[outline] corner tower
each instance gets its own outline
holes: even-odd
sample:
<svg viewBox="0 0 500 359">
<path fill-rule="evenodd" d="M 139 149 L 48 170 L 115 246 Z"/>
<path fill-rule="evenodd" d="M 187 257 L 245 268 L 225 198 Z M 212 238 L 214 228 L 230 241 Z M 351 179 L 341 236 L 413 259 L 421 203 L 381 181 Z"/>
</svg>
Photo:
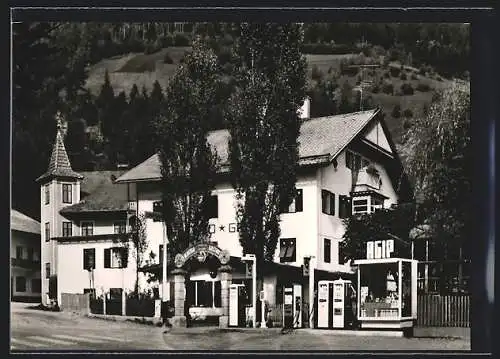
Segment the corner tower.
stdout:
<svg viewBox="0 0 500 359">
<path fill-rule="evenodd" d="M 41 290 L 42 304 L 47 305 L 51 299 L 57 299 L 57 290 L 51 291 L 49 299 L 49 290 L 51 285 L 57 287 L 57 242 L 51 239 L 54 237 L 59 237 L 65 235 L 71 235 L 73 224 L 60 215 L 59 211 L 64 207 L 76 203 L 80 202 L 80 183 L 83 176 L 73 171 L 64 145 L 63 136 L 61 130 L 61 122 L 60 113 L 57 116 L 57 132 L 48 168 L 46 172 L 36 180 L 40 187 L 40 201 L 41 249 Z"/>
</svg>

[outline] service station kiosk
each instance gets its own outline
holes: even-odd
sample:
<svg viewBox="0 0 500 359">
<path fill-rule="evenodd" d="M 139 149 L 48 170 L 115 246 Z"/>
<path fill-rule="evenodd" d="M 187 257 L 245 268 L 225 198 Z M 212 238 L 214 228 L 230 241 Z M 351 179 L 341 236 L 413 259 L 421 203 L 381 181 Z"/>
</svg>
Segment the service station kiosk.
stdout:
<svg viewBox="0 0 500 359">
<path fill-rule="evenodd" d="M 357 317 L 362 329 L 384 329 L 401 330 L 405 333 L 411 335 L 417 316 L 417 261 L 412 259 L 400 258 L 406 250 L 398 250 L 398 243 L 398 239 L 383 240 L 367 242 L 366 251 L 366 259 L 355 260 L 353 265 L 357 265 Z"/>
</svg>

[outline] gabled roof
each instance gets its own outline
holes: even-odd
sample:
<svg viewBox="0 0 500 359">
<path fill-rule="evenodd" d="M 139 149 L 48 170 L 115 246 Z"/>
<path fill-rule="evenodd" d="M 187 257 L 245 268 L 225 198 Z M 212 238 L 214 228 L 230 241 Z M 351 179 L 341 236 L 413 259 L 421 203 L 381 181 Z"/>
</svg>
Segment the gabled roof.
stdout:
<svg viewBox="0 0 500 359">
<path fill-rule="evenodd" d="M 40 223 L 34 219 L 18 211 L 11 208 L 11 230 L 15 230 L 18 231 L 31 233 L 36 234 L 40 234 Z"/>
<path fill-rule="evenodd" d="M 63 208 L 59 211 L 63 215 L 69 215 L 79 213 L 98 212 L 107 212 L 126 211 L 128 203 L 127 192 L 127 185 L 114 183 L 114 179 L 121 175 L 126 171 L 99 171 L 81 172 L 84 176 L 81 185 L 82 198 L 80 202 Z"/>
<path fill-rule="evenodd" d="M 378 113 L 378 109 L 366 111 L 309 119 L 302 123 L 298 140 L 299 144 L 299 165 L 305 165 L 324 163 L 330 161 L 342 151 Z M 145 181 L 156 181 L 161 179 L 161 166 L 159 154 L 155 154 L 117 179 L 117 182 L 121 183 Z M 226 173 L 229 169 L 229 155 L 228 142 L 230 135 L 228 130 L 218 130 L 209 132 L 207 138 L 208 142 L 216 151 L 219 157 L 220 171 Z"/>
<path fill-rule="evenodd" d="M 71 166 L 64 144 L 62 135 L 59 129 L 58 129 L 52 151 L 51 157 L 47 171 L 35 181 L 39 182 L 56 177 L 82 179 L 83 177 L 82 175 L 72 170 Z"/>
</svg>

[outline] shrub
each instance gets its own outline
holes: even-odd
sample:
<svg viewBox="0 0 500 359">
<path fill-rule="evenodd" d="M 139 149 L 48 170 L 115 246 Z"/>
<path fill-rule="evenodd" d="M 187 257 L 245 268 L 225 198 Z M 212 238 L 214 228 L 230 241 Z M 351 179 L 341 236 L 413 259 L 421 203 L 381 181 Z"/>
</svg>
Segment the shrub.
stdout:
<svg viewBox="0 0 500 359">
<path fill-rule="evenodd" d="M 417 85 L 416 90 L 422 92 L 427 92 L 431 90 L 430 86 L 429 85 L 425 83 L 420 83 L 420 81 Z"/>
<path fill-rule="evenodd" d="M 411 79 L 414 80 L 418 80 L 418 76 L 414 73 L 411 74 Z"/>
<path fill-rule="evenodd" d="M 403 129 L 406 133 L 412 126 L 412 122 L 407 118 L 405 118 L 402 123 Z"/>
<path fill-rule="evenodd" d="M 173 64 L 174 62 L 169 53 L 167 52 L 164 57 L 164 58 L 163 62 L 167 64 Z"/>
<path fill-rule="evenodd" d="M 162 37 L 159 39 L 161 46 L 165 48 L 165 47 L 169 47 L 173 45 L 174 43 L 173 37 L 171 35 L 167 35 L 163 37 Z"/>
<path fill-rule="evenodd" d="M 395 67 L 391 67 L 390 70 L 390 75 L 393 77 L 397 77 L 399 76 L 401 71 L 400 68 Z"/>
<path fill-rule="evenodd" d="M 180 33 L 176 33 L 174 37 L 174 45 L 177 46 L 189 46 L 190 42 L 189 38 L 183 34 Z"/>
<path fill-rule="evenodd" d="M 423 76 L 425 76 L 427 71 L 427 69 L 423 64 L 419 69 L 419 74 Z"/>
<path fill-rule="evenodd" d="M 396 119 L 401 117 L 401 106 L 398 104 L 396 104 L 393 109 L 391 113 L 391 116 Z"/>
<path fill-rule="evenodd" d="M 407 80 L 407 76 L 406 73 L 402 72 L 400 76 L 400 79 L 404 81 Z"/>
<path fill-rule="evenodd" d="M 404 95 L 412 95 L 414 94 L 414 90 L 411 84 L 409 83 L 403 83 L 401 86 L 401 91 L 403 94 Z"/>
<path fill-rule="evenodd" d="M 388 82 L 384 83 L 384 84 L 382 88 L 382 91 L 387 94 L 391 94 L 391 96 L 394 92 L 394 87 L 392 83 Z"/>
<path fill-rule="evenodd" d="M 375 94 L 380 92 L 380 86 L 376 84 L 372 89 L 372 93 L 376 93 Z"/>
<path fill-rule="evenodd" d="M 403 111 L 403 115 L 405 118 L 409 118 L 413 117 L 413 113 L 411 109 L 409 108 L 408 108 Z"/>
</svg>

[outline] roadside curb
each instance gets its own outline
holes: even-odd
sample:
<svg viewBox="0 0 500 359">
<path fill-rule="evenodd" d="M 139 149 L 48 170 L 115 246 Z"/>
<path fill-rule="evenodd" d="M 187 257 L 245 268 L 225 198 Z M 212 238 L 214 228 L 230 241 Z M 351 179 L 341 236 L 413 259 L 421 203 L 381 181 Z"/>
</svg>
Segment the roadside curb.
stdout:
<svg viewBox="0 0 500 359">
<path fill-rule="evenodd" d="M 161 318 L 148 317 L 132 316 L 111 315 L 95 314 L 90 313 L 85 315 L 86 317 L 91 318 L 111 321 L 120 322 L 128 322 L 156 326 L 160 326 L 164 323 Z"/>
</svg>

